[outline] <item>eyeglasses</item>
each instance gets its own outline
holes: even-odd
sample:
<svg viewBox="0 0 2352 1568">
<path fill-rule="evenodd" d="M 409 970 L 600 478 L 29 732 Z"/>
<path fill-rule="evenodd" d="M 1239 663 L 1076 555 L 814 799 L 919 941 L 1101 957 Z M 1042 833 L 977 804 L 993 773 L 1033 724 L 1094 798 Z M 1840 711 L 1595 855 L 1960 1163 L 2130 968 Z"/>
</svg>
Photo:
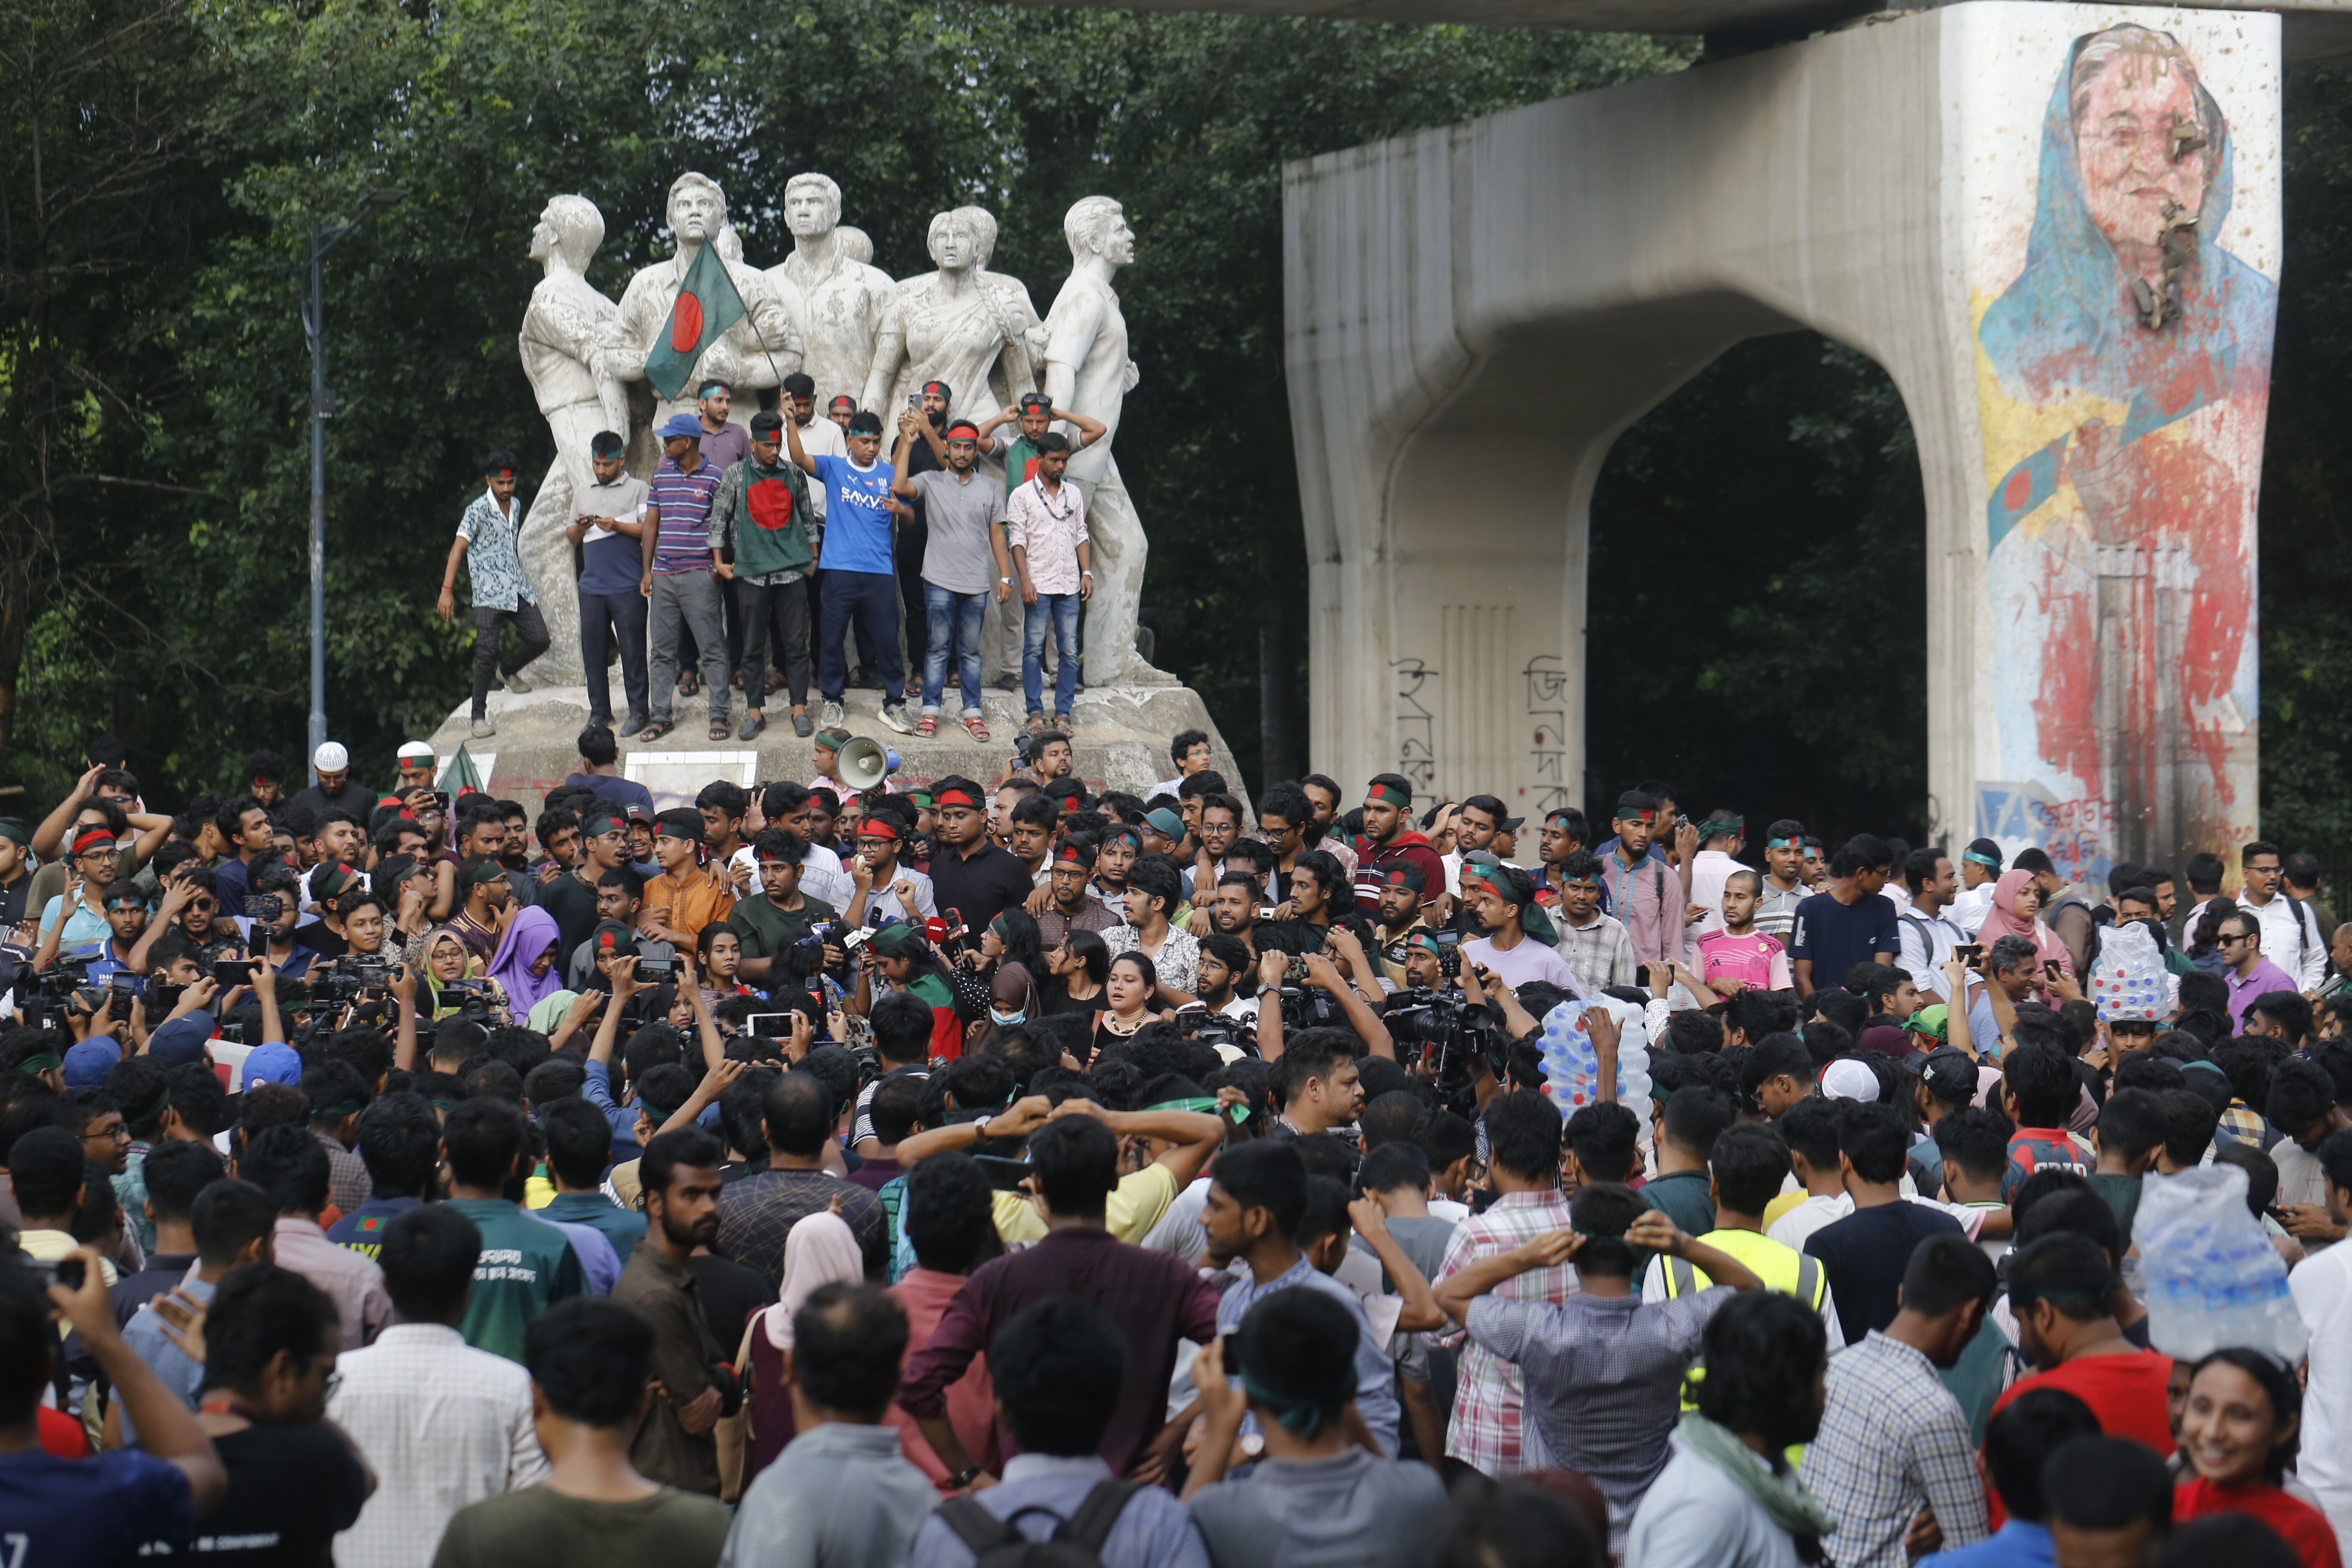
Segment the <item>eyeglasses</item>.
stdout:
<svg viewBox="0 0 2352 1568">
<path fill-rule="evenodd" d="M 110 1127 L 86 1130 L 82 1136 L 85 1141 L 105 1140 L 126 1144 L 131 1142 L 131 1135 L 126 1124 L 118 1123 Z"/>
</svg>

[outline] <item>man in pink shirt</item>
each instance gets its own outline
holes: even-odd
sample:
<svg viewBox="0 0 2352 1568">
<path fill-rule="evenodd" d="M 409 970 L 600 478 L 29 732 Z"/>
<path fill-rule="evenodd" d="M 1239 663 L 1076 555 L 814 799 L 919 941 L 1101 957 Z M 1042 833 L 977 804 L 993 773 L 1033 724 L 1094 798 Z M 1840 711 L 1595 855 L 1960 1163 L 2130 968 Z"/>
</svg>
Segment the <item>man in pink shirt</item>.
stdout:
<svg viewBox="0 0 2352 1568">
<path fill-rule="evenodd" d="M 2224 974 L 2233 1027 L 2242 1032 L 2245 1013 L 2263 994 L 2274 991 L 2299 992 L 2295 980 L 2261 953 L 2261 925 L 2254 916 L 2242 910 L 2223 918 L 2217 933 L 2217 947 L 2228 967 Z"/>
</svg>

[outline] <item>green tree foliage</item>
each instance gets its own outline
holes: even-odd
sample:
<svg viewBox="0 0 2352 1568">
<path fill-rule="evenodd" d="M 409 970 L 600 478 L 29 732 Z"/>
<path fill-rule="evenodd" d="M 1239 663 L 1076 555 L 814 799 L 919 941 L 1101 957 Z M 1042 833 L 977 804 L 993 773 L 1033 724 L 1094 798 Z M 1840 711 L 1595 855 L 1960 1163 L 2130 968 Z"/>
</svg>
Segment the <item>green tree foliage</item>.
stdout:
<svg viewBox="0 0 2352 1568">
<path fill-rule="evenodd" d="M 1119 284 L 1143 377 L 1121 430 L 1121 465 L 1156 542 L 1144 599 L 1160 628 L 1160 660 L 1198 686 L 1254 770 L 1262 684 L 1286 712 L 1303 708 L 1300 641 L 1276 634 L 1304 594 L 1304 565 L 1280 349 L 1281 162 L 1681 65 L 1686 47 L 1636 38 L 876 0 L 653 7 L 608 0 L 214 1 L 0 0 L 0 33 L 26 57 L 0 56 L 6 299 L 70 301 L 5 339 L 0 459 L 40 515 L 0 519 L 0 764 L 39 794 L 63 783 L 94 729 L 121 732 L 164 799 L 218 784 L 251 747 L 298 751 L 307 701 L 307 362 L 296 310 L 309 226 L 343 221 L 372 187 L 409 192 L 327 259 L 328 379 L 341 399 L 328 433 L 329 718 L 375 780 L 397 740 L 433 730 L 466 691 L 469 630 L 431 617 L 439 565 L 487 449 L 513 449 L 534 479 L 552 453 L 519 364 L 514 335 L 535 274 L 528 232 L 549 195 L 579 191 L 598 203 L 609 227 L 591 279 L 615 297 L 632 270 L 667 252 L 658 224 L 668 181 L 691 167 L 720 180 L 751 260 L 769 266 L 789 247 L 778 202 L 787 174 L 824 169 L 895 277 L 929 269 L 921 241 L 930 214 L 969 201 L 995 211 L 1003 228 L 993 262 L 1048 305 L 1068 267 L 1059 221 L 1072 199 L 1102 191 L 1128 204 L 1141 253 Z M 148 145 L 157 159 L 134 183 L 92 190 L 106 242 L 30 237 L 20 220 L 35 184 L 23 128 L 98 124 L 81 167 Z M 96 16 L 105 53 L 79 78 L 37 56 Z"/>
</svg>

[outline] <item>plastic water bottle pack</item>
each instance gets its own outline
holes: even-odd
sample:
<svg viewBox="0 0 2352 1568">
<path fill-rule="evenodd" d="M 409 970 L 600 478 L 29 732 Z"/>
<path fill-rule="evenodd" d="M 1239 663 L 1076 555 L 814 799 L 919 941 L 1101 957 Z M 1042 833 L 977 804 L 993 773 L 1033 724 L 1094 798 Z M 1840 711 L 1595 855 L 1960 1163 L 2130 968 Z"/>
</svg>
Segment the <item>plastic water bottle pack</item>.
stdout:
<svg viewBox="0 0 2352 1568">
<path fill-rule="evenodd" d="M 2199 1358 L 2217 1348 L 2240 1347 L 2268 1351 L 2293 1363 L 2305 1356 L 2308 1336 L 2288 1289 L 2286 1268 L 2247 1205 L 2248 1179 L 2243 1169 L 2218 1163 L 2169 1176 L 2149 1174 L 2135 1217 L 2133 1238 L 2138 1248 L 2152 1348 L 2178 1358 Z"/>
<path fill-rule="evenodd" d="M 1564 1116 L 1602 1099 L 1600 1065 L 1587 1020 L 1596 1008 L 1615 1020 L 1620 1031 L 1615 1099 L 1645 1121 L 1651 1089 L 1644 1009 L 1612 997 L 1561 1002 L 1545 1016 L 1540 1049 L 1545 1079 L 1542 1093 L 1555 1100 Z"/>
</svg>

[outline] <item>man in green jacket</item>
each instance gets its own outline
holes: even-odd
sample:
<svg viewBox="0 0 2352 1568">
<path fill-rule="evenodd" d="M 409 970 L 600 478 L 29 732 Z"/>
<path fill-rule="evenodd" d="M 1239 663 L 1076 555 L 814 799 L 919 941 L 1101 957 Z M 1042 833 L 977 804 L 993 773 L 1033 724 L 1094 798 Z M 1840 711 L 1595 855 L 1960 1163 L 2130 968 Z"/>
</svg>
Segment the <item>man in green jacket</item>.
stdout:
<svg viewBox="0 0 2352 1568">
<path fill-rule="evenodd" d="M 814 729 L 805 710 L 811 660 L 808 596 L 801 583 L 815 563 L 806 524 L 812 514 L 803 473 L 781 455 L 782 415 L 764 410 L 751 419 L 751 456 L 730 466 L 723 477 L 711 510 L 711 545 L 716 574 L 733 582 L 743 634 L 742 676 L 748 710 L 738 736 L 750 742 L 763 731 L 771 616 L 774 616 L 796 735 L 808 736 Z"/>
<path fill-rule="evenodd" d="M 526 1126 L 520 1108 L 499 1098 L 477 1097 L 464 1100 L 448 1111 L 442 1131 L 449 1179 L 448 1206 L 472 1219 L 481 1233 L 481 1249 L 460 1332 L 471 1347 L 522 1363 L 525 1325 L 557 1301 L 589 1293 L 585 1272 L 563 1231 L 524 1212 L 519 1200 L 527 1169 Z"/>
</svg>

